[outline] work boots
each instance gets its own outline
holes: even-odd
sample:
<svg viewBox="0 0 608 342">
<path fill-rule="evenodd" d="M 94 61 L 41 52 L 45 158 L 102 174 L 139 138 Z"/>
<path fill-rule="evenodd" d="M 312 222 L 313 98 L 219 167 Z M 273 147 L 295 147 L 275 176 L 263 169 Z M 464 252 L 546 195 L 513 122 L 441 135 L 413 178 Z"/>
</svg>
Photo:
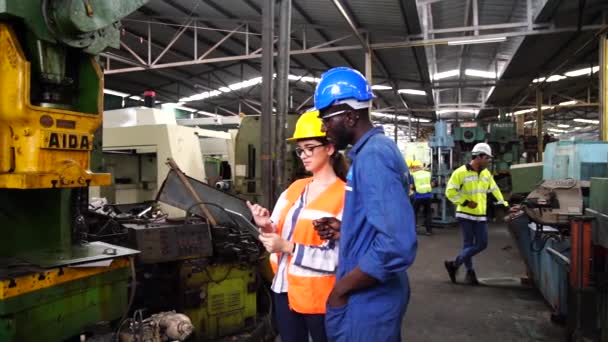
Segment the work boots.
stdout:
<svg viewBox="0 0 608 342">
<path fill-rule="evenodd" d="M 458 266 L 456 265 L 454 261 L 444 261 L 444 264 L 447 271 L 449 275 L 450 279 L 453 283 L 456 283 L 456 275 L 458 270 Z"/>
<path fill-rule="evenodd" d="M 474 270 L 468 270 L 466 274 L 466 281 L 471 285 L 475 286 L 479 285 L 479 282 L 476 276 L 476 274 Z"/>
</svg>

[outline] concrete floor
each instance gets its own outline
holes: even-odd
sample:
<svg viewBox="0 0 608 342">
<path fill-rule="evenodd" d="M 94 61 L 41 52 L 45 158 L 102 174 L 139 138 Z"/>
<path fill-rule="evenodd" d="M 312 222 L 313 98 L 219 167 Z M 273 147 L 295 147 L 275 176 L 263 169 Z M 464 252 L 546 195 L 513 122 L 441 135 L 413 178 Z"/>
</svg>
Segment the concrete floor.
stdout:
<svg viewBox="0 0 608 342">
<path fill-rule="evenodd" d="M 565 341 L 564 329 L 550 322 L 550 311 L 537 290 L 515 286 L 486 286 L 472 287 L 468 285 L 451 283 L 443 264 L 444 259 L 452 259 L 458 252 L 461 245 L 459 228 L 435 229 L 435 236 L 418 236 L 419 244 L 417 258 L 409 273 L 412 290 L 411 299 L 402 328 L 404 341 L 421 342 L 447 341 L 454 342 L 489 341 L 495 342 L 520 341 Z M 478 278 L 492 278 L 519 277 L 525 274 L 525 267 L 520 257 L 515 244 L 504 225 L 492 223 L 489 228 L 489 247 L 473 260 Z M 459 274 L 459 281 L 464 282 L 464 271 L 462 267 Z"/>
</svg>

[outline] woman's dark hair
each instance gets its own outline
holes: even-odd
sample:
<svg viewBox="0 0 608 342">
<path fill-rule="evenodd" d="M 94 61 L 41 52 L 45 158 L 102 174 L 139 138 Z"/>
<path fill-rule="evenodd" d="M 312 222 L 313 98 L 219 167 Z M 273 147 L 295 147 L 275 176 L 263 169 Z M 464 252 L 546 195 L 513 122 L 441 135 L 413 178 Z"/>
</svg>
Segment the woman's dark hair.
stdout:
<svg viewBox="0 0 608 342">
<path fill-rule="evenodd" d="M 344 155 L 335 148 L 334 154 L 332 154 L 330 158 L 330 162 L 335 173 L 337 177 L 341 179 L 342 181 L 346 181 L 346 176 L 348 172 L 349 166 Z M 315 139 L 327 146 L 330 142 L 326 139 L 320 138 L 322 139 Z"/>
</svg>

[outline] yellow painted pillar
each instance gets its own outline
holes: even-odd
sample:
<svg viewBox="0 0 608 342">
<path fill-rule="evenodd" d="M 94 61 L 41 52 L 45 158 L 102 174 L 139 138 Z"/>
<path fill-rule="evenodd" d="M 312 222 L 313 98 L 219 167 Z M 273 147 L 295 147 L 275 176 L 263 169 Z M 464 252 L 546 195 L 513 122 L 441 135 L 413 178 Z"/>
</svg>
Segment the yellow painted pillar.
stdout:
<svg viewBox="0 0 608 342">
<path fill-rule="evenodd" d="M 600 37 L 599 59 L 600 57 L 599 64 L 600 69 L 599 72 L 599 83 L 600 95 L 599 93 L 600 103 L 599 111 L 600 115 L 600 137 L 602 141 L 608 141 L 608 35 L 604 34 Z"/>
</svg>

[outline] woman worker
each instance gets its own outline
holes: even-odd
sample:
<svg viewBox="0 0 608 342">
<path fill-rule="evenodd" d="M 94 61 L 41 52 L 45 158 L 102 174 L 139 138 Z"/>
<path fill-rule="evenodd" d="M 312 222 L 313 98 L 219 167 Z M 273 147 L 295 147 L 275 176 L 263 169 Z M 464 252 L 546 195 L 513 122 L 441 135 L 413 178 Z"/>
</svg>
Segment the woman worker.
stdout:
<svg viewBox="0 0 608 342">
<path fill-rule="evenodd" d="M 308 342 L 309 333 L 314 342 L 326 342 L 325 319 L 326 301 L 334 285 L 338 254 L 338 243 L 334 240 L 321 240 L 313 226 L 313 220 L 325 217 L 334 217 L 341 219 L 344 202 L 345 188 L 345 179 L 347 168 L 344 158 L 326 138 L 325 133 L 321 131 L 322 123 L 316 111 L 303 114 L 298 120 L 293 137 L 287 140 L 296 144 L 295 153 L 301 159 L 305 169 L 312 173 L 312 177 L 294 181 L 280 196 L 271 215 L 267 209 L 255 204 L 247 203 L 253 215 L 255 222 L 262 230 L 260 239 L 270 254 L 270 262 L 275 274 L 271 288 L 274 293 L 274 303 L 279 333 L 283 342 Z"/>
</svg>

